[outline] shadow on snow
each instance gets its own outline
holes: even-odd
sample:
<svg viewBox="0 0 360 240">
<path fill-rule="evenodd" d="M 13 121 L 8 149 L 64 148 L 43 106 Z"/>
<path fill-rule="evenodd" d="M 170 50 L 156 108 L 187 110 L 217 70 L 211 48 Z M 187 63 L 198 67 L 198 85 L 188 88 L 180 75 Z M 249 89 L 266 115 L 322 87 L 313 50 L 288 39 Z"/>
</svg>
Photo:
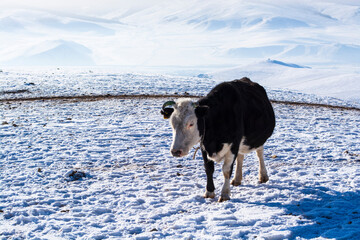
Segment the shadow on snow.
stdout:
<svg viewBox="0 0 360 240">
<path fill-rule="evenodd" d="M 293 233 L 291 239 L 298 237 L 305 239 L 322 238 L 347 239 L 360 239 L 360 190 L 344 192 L 340 192 L 324 187 L 305 187 L 299 192 L 306 197 L 291 204 L 273 203 L 254 202 L 253 204 L 284 209 L 286 215 L 298 216 L 300 221 L 299 222 L 301 225 L 282 230 L 289 230 Z"/>
</svg>

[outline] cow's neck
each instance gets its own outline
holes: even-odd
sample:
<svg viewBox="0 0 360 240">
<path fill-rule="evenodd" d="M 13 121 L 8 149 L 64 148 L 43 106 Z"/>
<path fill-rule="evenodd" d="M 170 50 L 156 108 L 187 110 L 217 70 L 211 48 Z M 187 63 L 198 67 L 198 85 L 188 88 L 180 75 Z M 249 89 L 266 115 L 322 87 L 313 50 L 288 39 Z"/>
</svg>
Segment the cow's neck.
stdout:
<svg viewBox="0 0 360 240">
<path fill-rule="evenodd" d="M 202 133 L 200 135 L 200 145 L 202 150 L 206 151 L 205 147 L 203 143 L 205 137 L 206 131 L 205 121 L 205 117 L 202 117 L 202 122 L 203 126 Z M 200 134 L 200 131 L 199 132 Z"/>
</svg>

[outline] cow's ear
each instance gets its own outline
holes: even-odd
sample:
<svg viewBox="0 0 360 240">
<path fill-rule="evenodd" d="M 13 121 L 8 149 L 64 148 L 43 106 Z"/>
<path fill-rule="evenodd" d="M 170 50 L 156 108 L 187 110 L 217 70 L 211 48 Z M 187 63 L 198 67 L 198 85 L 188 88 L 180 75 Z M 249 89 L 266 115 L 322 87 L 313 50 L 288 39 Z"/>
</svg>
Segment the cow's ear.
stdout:
<svg viewBox="0 0 360 240">
<path fill-rule="evenodd" d="M 161 110 L 161 114 L 163 115 L 164 119 L 169 119 L 174 110 L 173 108 L 165 108 Z"/>
<path fill-rule="evenodd" d="M 177 106 L 175 105 L 177 104 L 173 101 L 168 101 L 163 104 L 162 109 L 160 112 L 163 116 L 165 120 L 166 119 L 170 118 L 170 117 L 174 110 L 173 107 Z"/>
<path fill-rule="evenodd" d="M 205 105 L 201 106 L 197 106 L 195 109 L 195 113 L 198 118 L 200 118 L 206 116 L 209 110 L 209 107 Z"/>
</svg>

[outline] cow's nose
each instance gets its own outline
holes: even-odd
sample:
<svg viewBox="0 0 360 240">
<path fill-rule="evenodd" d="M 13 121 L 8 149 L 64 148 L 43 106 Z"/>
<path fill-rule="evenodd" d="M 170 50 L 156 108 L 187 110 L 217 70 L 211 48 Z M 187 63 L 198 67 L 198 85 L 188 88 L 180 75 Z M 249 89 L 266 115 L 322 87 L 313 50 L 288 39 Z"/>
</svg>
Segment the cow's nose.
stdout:
<svg viewBox="0 0 360 240">
<path fill-rule="evenodd" d="M 181 149 L 173 149 L 175 150 L 171 150 L 172 155 L 175 157 L 181 157 L 183 152 L 183 150 Z"/>
</svg>

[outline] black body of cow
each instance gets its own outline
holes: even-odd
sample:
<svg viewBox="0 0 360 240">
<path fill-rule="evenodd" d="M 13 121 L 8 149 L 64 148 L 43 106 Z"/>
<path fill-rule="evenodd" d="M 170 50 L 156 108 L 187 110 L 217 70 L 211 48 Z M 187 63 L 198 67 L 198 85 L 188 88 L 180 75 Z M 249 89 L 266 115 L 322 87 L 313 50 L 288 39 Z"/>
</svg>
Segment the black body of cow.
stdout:
<svg viewBox="0 0 360 240">
<path fill-rule="evenodd" d="M 234 161 L 238 153 L 241 140 L 245 137 L 244 144 L 248 146 L 253 150 L 263 145 L 272 134 L 275 126 L 275 115 L 271 104 L 263 87 L 247 78 L 221 83 L 211 90 L 207 96 L 198 101 L 198 107 L 194 110 L 198 119 L 197 123 L 201 138 L 201 145 L 205 168 L 207 176 L 207 191 L 214 192 L 213 174 L 214 170 L 214 162 L 208 159 L 207 155 L 212 156 L 213 153 L 219 152 L 222 148 L 224 143 L 232 144 L 231 152 L 235 155 Z"/>
</svg>

